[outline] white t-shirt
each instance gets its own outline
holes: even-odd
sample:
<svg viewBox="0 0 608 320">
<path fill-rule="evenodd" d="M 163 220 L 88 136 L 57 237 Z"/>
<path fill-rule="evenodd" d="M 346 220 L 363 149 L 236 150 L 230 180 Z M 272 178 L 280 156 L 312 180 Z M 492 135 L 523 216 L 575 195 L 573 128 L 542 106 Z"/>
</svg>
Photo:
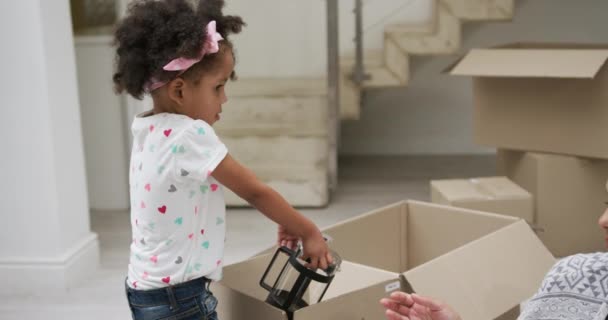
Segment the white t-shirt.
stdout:
<svg viewBox="0 0 608 320">
<path fill-rule="evenodd" d="M 220 280 L 222 276 L 222 262 L 225 238 L 225 204 L 222 187 L 210 174 L 227 155 L 227 149 L 217 136 L 211 126 L 201 120 L 195 120 L 183 115 L 164 113 L 154 115 L 148 112 L 136 117 L 132 124 L 133 144 L 130 173 L 132 241 L 127 283 L 132 288 L 144 290 L 173 285 L 204 276 L 213 280 Z"/>
</svg>

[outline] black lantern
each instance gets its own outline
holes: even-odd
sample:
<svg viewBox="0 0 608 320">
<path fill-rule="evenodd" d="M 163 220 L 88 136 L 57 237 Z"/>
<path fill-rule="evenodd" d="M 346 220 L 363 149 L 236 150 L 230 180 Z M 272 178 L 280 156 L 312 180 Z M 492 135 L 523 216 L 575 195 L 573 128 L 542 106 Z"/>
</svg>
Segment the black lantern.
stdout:
<svg viewBox="0 0 608 320">
<path fill-rule="evenodd" d="M 340 266 L 341 258 L 334 252 L 330 250 L 333 260 L 326 270 L 319 269 L 313 270 L 306 267 L 307 262 L 301 259 L 302 251 L 300 245 L 297 250 L 292 250 L 286 247 L 282 247 L 278 248 L 260 281 L 260 285 L 269 292 L 266 302 L 274 306 L 287 312 L 290 320 L 296 310 L 321 301 Z M 281 270 L 273 286 L 268 285 L 265 281 L 277 258 L 280 253 L 287 255 L 287 260 Z"/>
</svg>

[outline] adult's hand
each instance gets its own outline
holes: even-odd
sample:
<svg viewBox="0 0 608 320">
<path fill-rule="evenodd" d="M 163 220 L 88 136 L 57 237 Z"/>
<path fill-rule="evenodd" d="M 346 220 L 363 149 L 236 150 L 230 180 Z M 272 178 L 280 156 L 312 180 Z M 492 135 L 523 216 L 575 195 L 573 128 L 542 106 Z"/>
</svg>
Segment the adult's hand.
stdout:
<svg viewBox="0 0 608 320">
<path fill-rule="evenodd" d="M 410 295 L 403 292 L 398 291 L 391 293 L 390 297 L 381 299 L 380 302 L 386 309 L 386 317 L 390 320 L 461 320 L 460 316 L 448 305 L 436 300 L 414 294 Z"/>
</svg>

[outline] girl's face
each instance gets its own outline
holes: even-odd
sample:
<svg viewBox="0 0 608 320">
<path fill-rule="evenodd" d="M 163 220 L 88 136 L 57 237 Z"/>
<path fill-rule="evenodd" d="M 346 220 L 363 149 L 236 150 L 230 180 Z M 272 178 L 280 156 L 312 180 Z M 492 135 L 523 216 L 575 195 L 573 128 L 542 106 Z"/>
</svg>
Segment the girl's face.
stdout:
<svg viewBox="0 0 608 320">
<path fill-rule="evenodd" d="M 188 116 L 193 119 L 204 120 L 207 124 L 212 125 L 220 119 L 220 114 L 222 111 L 222 106 L 227 100 L 225 92 L 225 86 L 233 71 L 234 67 L 234 61 L 232 53 L 230 49 L 220 51 L 221 57 L 219 57 L 217 66 L 210 71 L 203 74 L 197 83 L 190 81 L 185 81 L 183 91 L 182 89 L 183 98 L 180 113 Z"/>
<path fill-rule="evenodd" d="M 608 207 L 603 214 L 599 219 L 598 223 L 601 228 L 604 229 L 605 233 L 605 245 L 608 250 Z"/>
</svg>

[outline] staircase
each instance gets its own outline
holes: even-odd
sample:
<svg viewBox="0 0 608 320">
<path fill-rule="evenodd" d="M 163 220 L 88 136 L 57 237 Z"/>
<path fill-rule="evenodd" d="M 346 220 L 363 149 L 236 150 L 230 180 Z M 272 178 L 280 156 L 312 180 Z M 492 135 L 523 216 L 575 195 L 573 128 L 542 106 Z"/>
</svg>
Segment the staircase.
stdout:
<svg viewBox="0 0 608 320">
<path fill-rule="evenodd" d="M 360 115 L 360 96 L 362 91 L 368 88 L 396 87 L 407 86 L 410 76 L 410 56 L 435 55 L 444 55 L 457 53 L 461 48 L 461 24 L 468 22 L 493 21 L 508 21 L 512 19 L 514 12 L 514 0 L 435 0 L 434 5 L 434 16 L 430 24 L 421 28 L 395 24 L 385 26 L 383 50 L 365 52 L 363 61 L 366 72 L 372 77 L 360 85 L 355 84 L 348 78 L 355 63 L 354 55 L 341 58 L 341 101 L 340 110 L 342 119 L 357 120 Z"/>
<path fill-rule="evenodd" d="M 279 191 L 293 206 L 325 206 L 329 200 L 328 168 L 329 144 L 327 86 L 326 79 L 244 79 L 230 84 L 228 94 L 230 98 L 223 111 L 224 118 L 216 125 L 218 133 L 225 142 L 233 156 L 254 171 L 258 177 Z M 385 26 L 383 49 L 374 51 L 365 51 L 363 64 L 370 79 L 358 85 L 349 79 L 355 63 L 354 54 L 340 58 L 340 118 L 344 120 L 355 120 L 360 118 L 360 98 L 363 91 L 369 88 L 406 87 L 410 78 L 410 56 L 425 55 L 443 55 L 457 53 L 461 47 L 461 24 L 474 21 L 507 21 L 513 18 L 515 0 L 436 0 L 434 6 L 434 17 L 429 25 L 422 28 L 396 24 Z M 228 205 L 238 206 L 247 204 L 227 190 L 226 200 Z"/>
</svg>

